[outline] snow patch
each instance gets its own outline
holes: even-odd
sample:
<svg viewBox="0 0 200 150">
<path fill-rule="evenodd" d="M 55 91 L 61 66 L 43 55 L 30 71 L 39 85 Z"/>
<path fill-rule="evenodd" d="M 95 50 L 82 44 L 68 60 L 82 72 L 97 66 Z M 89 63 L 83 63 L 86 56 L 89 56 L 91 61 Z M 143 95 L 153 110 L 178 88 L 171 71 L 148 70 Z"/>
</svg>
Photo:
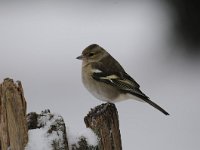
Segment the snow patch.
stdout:
<svg viewBox="0 0 200 150">
<path fill-rule="evenodd" d="M 26 150 L 50 150 L 52 148 L 50 142 L 49 142 L 47 137 L 46 134 L 47 130 L 44 128 L 39 129 L 29 130 L 29 141 L 25 149 Z"/>
<path fill-rule="evenodd" d="M 52 126 L 56 125 L 57 122 L 55 121 L 60 120 L 63 118 L 60 116 L 55 114 L 51 114 L 49 113 L 47 114 L 41 115 L 39 119 L 38 117 L 38 122 L 37 126 L 42 128 L 29 130 L 28 134 L 29 138 L 28 144 L 27 145 L 25 149 L 26 150 L 51 150 L 53 149 L 52 145 L 54 141 L 55 141 L 60 144 L 64 140 L 63 137 L 63 132 L 58 130 L 59 131 L 55 131 L 51 130 Z"/>
<path fill-rule="evenodd" d="M 68 127 L 67 129 L 67 136 L 70 150 L 71 150 L 71 146 L 73 145 L 77 145 L 75 146 L 79 147 L 79 143 L 77 142 L 79 142 L 81 138 L 85 138 L 86 142 L 87 140 L 88 145 L 93 146 L 94 146 L 98 145 L 98 141 L 99 141 L 97 136 L 91 129 L 87 128 L 83 131 L 80 133 L 75 132 L 71 130 Z"/>
<path fill-rule="evenodd" d="M 27 145 L 26 146 L 25 150 L 54 150 L 53 146 L 59 147 L 59 148 L 63 150 L 66 148 L 63 144 L 66 143 L 65 140 L 65 124 L 63 127 L 64 122 L 61 116 L 56 114 L 53 114 L 47 111 L 45 111 L 38 115 L 37 120 L 37 124 L 36 129 L 32 129 L 28 131 L 29 136 L 29 140 Z M 94 132 L 91 129 L 87 128 L 83 130 L 84 131 L 78 133 L 73 131 L 68 127 L 66 128 L 67 132 L 67 136 L 69 149 L 71 150 L 73 146 L 80 147 L 78 143 L 82 140 L 85 140 L 89 146 L 97 146 L 98 144 L 98 138 Z"/>
</svg>

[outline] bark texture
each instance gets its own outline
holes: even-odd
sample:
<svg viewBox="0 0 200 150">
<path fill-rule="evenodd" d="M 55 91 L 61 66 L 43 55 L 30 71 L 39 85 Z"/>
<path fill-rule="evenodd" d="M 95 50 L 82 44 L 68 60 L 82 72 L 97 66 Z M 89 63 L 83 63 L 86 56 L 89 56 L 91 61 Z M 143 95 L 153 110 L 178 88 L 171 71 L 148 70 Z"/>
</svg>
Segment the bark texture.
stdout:
<svg viewBox="0 0 200 150">
<path fill-rule="evenodd" d="M 23 150 L 28 140 L 28 135 L 26 119 L 26 101 L 24 97 L 23 89 L 21 83 L 21 82 L 14 83 L 12 79 L 6 78 L 2 84 L 0 84 L 0 150 L 8 150 L 9 148 L 12 150 Z"/>
<path fill-rule="evenodd" d="M 86 126 L 90 128 L 96 133 L 99 138 L 99 142 L 98 149 L 101 150 L 122 150 L 121 140 L 121 136 L 120 132 L 119 127 L 118 113 L 116 108 L 114 104 L 108 103 L 106 103 L 98 106 L 91 110 L 87 116 L 84 118 Z"/>
<path fill-rule="evenodd" d="M 65 124 L 63 118 L 59 115 L 53 114 L 48 110 L 43 111 L 39 114 L 33 112 L 26 115 L 26 102 L 21 82 L 14 83 L 12 79 L 7 78 L 0 86 L 0 150 L 24 150 L 26 146 L 26 148 L 32 147 L 31 143 L 28 143 L 28 130 L 39 129 L 41 128 L 45 132 L 44 135 L 48 141 L 52 150 L 69 150 L 69 146 L 73 150 L 122 150 L 121 141 L 121 137 L 119 127 L 118 113 L 116 108 L 114 104 L 108 103 L 100 105 L 91 110 L 88 114 L 84 119 L 85 123 L 88 128 L 91 128 L 98 137 L 98 145 L 89 145 L 86 137 L 80 137 L 78 143 L 71 144 L 70 146 L 67 140 L 67 136 Z"/>
</svg>

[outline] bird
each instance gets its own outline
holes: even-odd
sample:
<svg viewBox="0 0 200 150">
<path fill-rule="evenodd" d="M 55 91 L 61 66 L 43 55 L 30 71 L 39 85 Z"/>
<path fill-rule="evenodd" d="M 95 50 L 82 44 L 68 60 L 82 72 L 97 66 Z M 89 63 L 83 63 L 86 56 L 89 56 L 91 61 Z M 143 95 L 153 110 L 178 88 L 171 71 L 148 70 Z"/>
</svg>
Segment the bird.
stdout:
<svg viewBox="0 0 200 150">
<path fill-rule="evenodd" d="M 88 46 L 83 50 L 81 55 L 77 57 L 77 59 L 82 60 L 82 80 L 83 84 L 88 91 L 95 97 L 100 100 L 110 103 L 114 103 L 125 100 L 132 99 L 139 101 L 148 103 L 149 104 L 166 115 L 169 115 L 169 113 L 157 104 L 154 102 L 140 90 L 140 86 L 124 69 L 117 60 L 110 55 L 106 50 L 97 44 L 92 44 Z"/>
</svg>

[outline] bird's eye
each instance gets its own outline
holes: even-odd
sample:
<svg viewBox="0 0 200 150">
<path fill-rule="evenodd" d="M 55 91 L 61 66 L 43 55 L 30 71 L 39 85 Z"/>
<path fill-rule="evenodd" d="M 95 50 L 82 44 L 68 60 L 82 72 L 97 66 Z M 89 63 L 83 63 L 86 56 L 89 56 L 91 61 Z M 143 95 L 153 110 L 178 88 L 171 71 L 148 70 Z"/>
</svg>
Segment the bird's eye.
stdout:
<svg viewBox="0 0 200 150">
<path fill-rule="evenodd" d="M 94 53 L 89 53 L 89 57 L 95 56 L 94 55 Z"/>
</svg>

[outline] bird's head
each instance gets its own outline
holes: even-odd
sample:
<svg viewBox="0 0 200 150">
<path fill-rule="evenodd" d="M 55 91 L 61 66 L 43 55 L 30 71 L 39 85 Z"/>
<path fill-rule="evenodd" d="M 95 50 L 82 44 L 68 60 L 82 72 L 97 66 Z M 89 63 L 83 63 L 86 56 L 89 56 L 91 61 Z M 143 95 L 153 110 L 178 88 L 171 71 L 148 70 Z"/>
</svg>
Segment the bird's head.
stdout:
<svg viewBox="0 0 200 150">
<path fill-rule="evenodd" d="M 96 44 L 91 44 L 93 45 L 90 45 L 83 50 L 82 55 L 77 57 L 77 59 L 82 60 L 85 62 L 89 63 L 93 62 L 97 62 L 99 61 L 107 55 L 108 55 L 107 51 L 103 49 L 103 48 Z"/>
</svg>

